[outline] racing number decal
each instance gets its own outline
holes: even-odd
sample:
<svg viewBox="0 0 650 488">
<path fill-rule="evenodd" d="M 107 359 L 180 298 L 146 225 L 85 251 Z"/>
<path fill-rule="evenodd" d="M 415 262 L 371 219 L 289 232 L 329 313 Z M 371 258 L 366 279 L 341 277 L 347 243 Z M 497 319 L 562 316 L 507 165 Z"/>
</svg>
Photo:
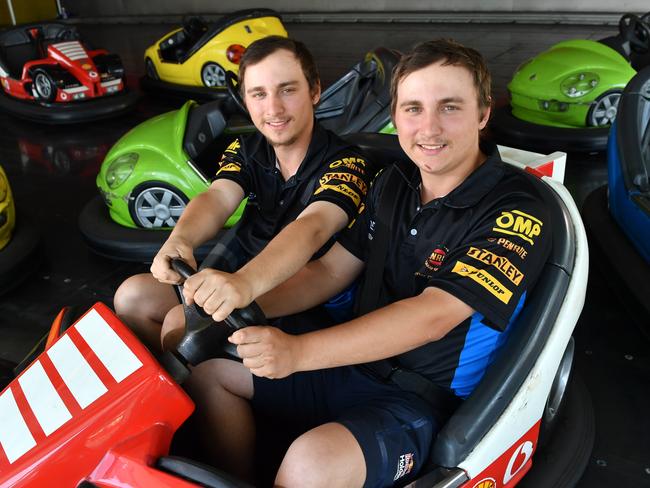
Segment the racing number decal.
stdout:
<svg viewBox="0 0 650 488">
<path fill-rule="evenodd" d="M 502 484 L 507 485 L 512 479 L 528 462 L 532 456 L 533 452 L 533 443 L 529 441 L 526 441 L 517 448 L 510 459 L 505 472 Z M 518 460 L 522 454 L 523 455 L 523 459 Z"/>
</svg>

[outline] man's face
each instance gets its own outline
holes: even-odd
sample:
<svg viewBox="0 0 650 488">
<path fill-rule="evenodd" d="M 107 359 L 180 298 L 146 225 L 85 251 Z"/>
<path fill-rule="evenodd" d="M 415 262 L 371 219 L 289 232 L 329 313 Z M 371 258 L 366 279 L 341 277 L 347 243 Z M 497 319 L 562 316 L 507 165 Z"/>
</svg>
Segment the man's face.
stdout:
<svg viewBox="0 0 650 488">
<path fill-rule="evenodd" d="M 397 90 L 397 100 L 394 119 L 401 147 L 415 164 L 420 168 L 423 180 L 428 176 L 445 176 L 462 175 L 475 165 L 480 156 L 479 145 L 479 131 L 484 128 L 489 117 L 489 109 L 479 110 L 477 91 L 471 73 L 464 67 L 436 63 L 411 73 L 400 81 Z"/>
<path fill-rule="evenodd" d="M 320 88 L 314 93 L 310 93 L 308 83 L 297 58 L 289 51 L 281 49 L 268 56 L 258 63 L 248 66 L 245 72 L 244 87 L 245 85 L 244 102 L 256 127 L 274 147 L 292 145 L 299 141 L 309 143 L 313 120 L 313 105 L 318 102 L 320 95 Z"/>
</svg>

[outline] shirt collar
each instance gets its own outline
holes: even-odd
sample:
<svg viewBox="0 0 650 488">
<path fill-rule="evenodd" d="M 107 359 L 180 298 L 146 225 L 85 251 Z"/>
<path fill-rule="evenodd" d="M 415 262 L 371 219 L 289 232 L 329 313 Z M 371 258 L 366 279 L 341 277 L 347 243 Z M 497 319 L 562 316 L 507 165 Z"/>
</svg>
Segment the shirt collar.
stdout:
<svg viewBox="0 0 650 488">
<path fill-rule="evenodd" d="M 482 141 L 480 145 L 481 150 L 488 158 L 477 168 L 457 187 L 444 197 L 438 199 L 447 206 L 457 208 L 464 208 L 473 206 L 494 188 L 503 175 L 504 166 L 497 148 L 494 143 Z M 420 173 L 416 165 L 410 161 L 401 161 L 396 163 L 396 168 L 411 189 L 418 192 L 421 181 Z"/>
</svg>

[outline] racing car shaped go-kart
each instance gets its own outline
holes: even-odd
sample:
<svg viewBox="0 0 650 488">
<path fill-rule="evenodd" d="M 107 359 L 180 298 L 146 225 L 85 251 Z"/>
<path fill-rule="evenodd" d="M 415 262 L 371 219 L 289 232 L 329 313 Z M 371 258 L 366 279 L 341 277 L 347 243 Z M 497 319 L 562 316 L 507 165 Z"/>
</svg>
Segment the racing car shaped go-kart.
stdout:
<svg viewBox="0 0 650 488">
<path fill-rule="evenodd" d="M 584 219 L 592 241 L 604 255 L 615 249 L 618 257 L 617 265 L 600 260 L 609 282 L 626 305 L 646 328 L 644 332 L 648 335 L 647 318 L 650 314 L 650 229 L 650 67 L 646 67 L 633 78 L 624 90 L 619 103 L 619 114 L 611 129 L 608 148 L 608 184 L 592 192 L 586 200 L 583 209 Z"/>
<path fill-rule="evenodd" d="M 20 282 L 20 278 L 24 278 L 37 267 L 38 263 L 36 256 L 39 247 L 40 239 L 36 226 L 22 214 L 17 219 L 13 195 L 4 169 L 0 166 L 0 294 L 6 292 Z"/>
<path fill-rule="evenodd" d="M 498 141 L 519 147 L 543 150 L 553 147 L 568 151 L 599 151 L 605 149 L 610 126 L 616 116 L 618 103 L 623 89 L 637 71 L 650 63 L 650 12 L 641 17 L 631 14 L 624 14 L 619 21 L 619 34 L 598 41 L 588 40 L 570 40 L 561 42 L 520 65 L 508 86 L 510 97 L 510 105 L 496 109 L 491 122 L 491 132 Z"/>
<path fill-rule="evenodd" d="M 224 346 L 232 329 L 263 322 L 253 306 L 233 314 L 223 323 L 215 324 L 193 307 L 186 307 L 186 332 L 176 351 L 165 359 L 166 370 L 105 305 L 97 304 L 62 334 L 54 328 L 47 349 L 19 374 L 0 395 L 0 485 L 23 486 L 46 486 L 55 478 L 60 486 L 107 487 L 242 487 L 247 485 L 210 467 L 169 451 L 174 433 L 191 414 L 194 405 L 174 379 L 181 381 L 186 374 L 185 363 L 196 364 L 212 357 L 227 357 L 233 351 Z M 584 387 L 571 372 L 573 342 L 571 335 L 584 302 L 587 281 L 588 253 L 584 228 L 573 200 L 561 183 L 541 173 L 561 174 L 566 155 L 559 153 L 548 156 L 503 149 L 503 158 L 522 168 L 528 162 L 527 172 L 551 212 L 553 231 L 552 251 L 539 280 L 520 313 L 511 336 L 498 353 L 476 390 L 464 401 L 435 439 L 428 464 L 412 487 L 513 487 L 523 479 L 537 481 L 537 486 L 573 486 L 587 463 L 593 440 L 593 412 Z M 398 146 L 393 136 L 366 134 L 366 142 L 376 148 L 389 138 L 393 147 Z M 558 460 L 552 467 L 544 464 L 547 459 Z"/>
<path fill-rule="evenodd" d="M 137 99 L 137 94 L 126 89 L 124 71 L 120 58 L 102 49 L 91 49 L 82 41 L 75 27 L 58 23 L 41 23 L 14 27 L 0 33 L 0 83 L 2 87 L 0 98 L 0 109 L 22 118 L 45 123 L 71 123 L 99 119 L 123 113 L 133 107 Z"/>
<path fill-rule="evenodd" d="M 195 99 L 211 99 L 227 96 L 226 87 L 226 71 L 237 72 L 240 59 L 247 47 L 256 40 L 271 35 L 288 36 L 278 12 L 268 9 L 250 9 L 235 12 L 222 17 L 215 23 L 209 24 L 199 17 L 187 17 L 183 19 L 182 26 L 167 34 L 146 49 L 144 56 L 145 74 L 141 81 L 141 86 L 151 92 L 166 95 L 170 94 Z"/>
<path fill-rule="evenodd" d="M 150 261 L 167 237 L 190 199 L 208 188 L 211 175 L 216 173 L 218 157 L 237 135 L 255 130 L 250 120 L 243 115 L 245 109 L 234 86 L 229 86 L 230 98 L 212 101 L 199 106 L 190 100 L 178 110 L 160 115 L 137 126 L 121 138 L 107 153 L 96 181 L 101 196 L 94 199 L 83 210 L 79 220 L 81 232 L 93 251 L 112 258 L 139 261 Z M 367 53 L 362 60 L 323 93 L 315 114 L 323 126 L 341 135 L 353 132 L 394 132 L 390 116 L 390 74 L 399 57 L 399 53 L 383 48 L 377 48 Z M 234 224 L 240 217 L 245 204 L 242 204 L 229 220 L 227 226 Z M 204 257 L 215 242 L 211 241 L 197 251 L 197 257 Z"/>
</svg>

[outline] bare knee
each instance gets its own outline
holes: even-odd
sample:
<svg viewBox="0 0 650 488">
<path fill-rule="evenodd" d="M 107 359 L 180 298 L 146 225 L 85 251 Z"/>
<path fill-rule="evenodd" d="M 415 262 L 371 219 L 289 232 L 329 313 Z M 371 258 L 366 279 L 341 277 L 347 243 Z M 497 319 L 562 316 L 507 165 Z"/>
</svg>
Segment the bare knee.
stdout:
<svg viewBox="0 0 650 488">
<path fill-rule="evenodd" d="M 185 321 L 183 305 L 177 305 L 168 312 L 164 319 L 161 332 L 161 341 L 163 349 L 167 351 L 175 349 L 185 333 Z"/>
<path fill-rule="evenodd" d="M 189 379 L 185 386 L 190 394 L 196 401 L 202 398 L 219 396 L 224 393 L 228 393 L 242 398 L 250 400 L 253 396 L 254 389 L 252 375 L 248 369 L 241 363 L 226 359 L 212 359 L 204 362 L 193 368 Z"/>
<path fill-rule="evenodd" d="M 150 287 L 149 283 L 151 275 L 143 274 L 139 274 L 130 277 L 121 284 L 117 290 L 114 297 L 114 307 L 118 316 L 134 314 L 140 307 L 146 291 Z"/>
<path fill-rule="evenodd" d="M 316 428 L 302 435 L 292 443 L 283 460 L 276 479 L 276 486 L 289 487 L 347 487 L 362 486 L 366 476 L 365 459 L 360 447 L 351 432 L 340 424 L 334 423 L 328 423 Z"/>
</svg>

